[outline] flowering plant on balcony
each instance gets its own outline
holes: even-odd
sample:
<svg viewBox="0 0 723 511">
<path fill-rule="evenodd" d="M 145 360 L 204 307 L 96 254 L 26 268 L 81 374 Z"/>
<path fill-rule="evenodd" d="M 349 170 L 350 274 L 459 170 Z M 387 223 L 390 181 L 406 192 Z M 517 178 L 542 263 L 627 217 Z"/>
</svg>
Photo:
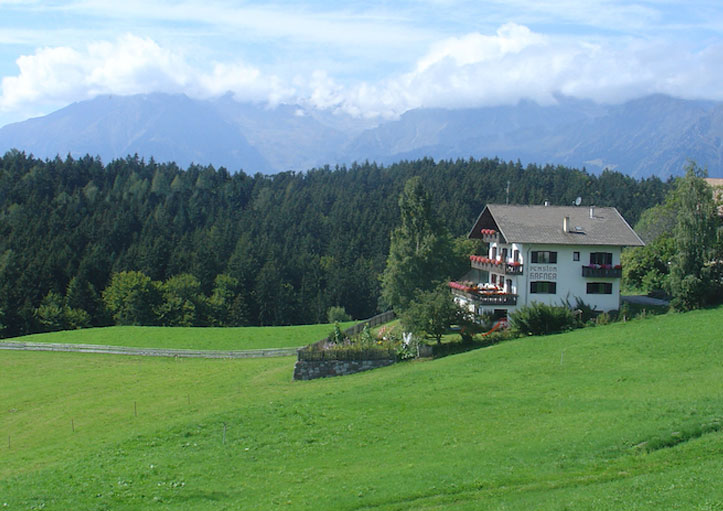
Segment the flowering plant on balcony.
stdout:
<svg viewBox="0 0 723 511">
<path fill-rule="evenodd" d="M 496 231 L 492 229 L 481 229 L 480 233 L 484 235 L 495 235 L 496 233 Z"/>
<path fill-rule="evenodd" d="M 448 283 L 451 288 L 466 292 L 471 293 L 476 291 L 476 289 L 471 283 L 465 282 L 455 282 L 453 281 Z"/>
<path fill-rule="evenodd" d="M 503 293 L 503 289 L 499 286 L 495 284 L 491 283 L 480 283 L 477 287 L 477 292 L 485 295 L 490 294 L 499 294 Z"/>
<path fill-rule="evenodd" d="M 487 257 L 483 256 L 475 255 L 471 255 L 470 257 L 471 261 L 483 264 L 503 264 L 499 261 L 495 259 L 491 259 Z"/>
<path fill-rule="evenodd" d="M 521 266 L 521 262 L 517 261 L 512 261 L 514 262 L 508 263 L 508 264 L 515 267 Z"/>
<path fill-rule="evenodd" d="M 489 283 L 483 283 L 475 284 L 471 282 L 455 282 L 453 281 L 448 284 L 451 288 L 470 293 L 481 295 L 490 295 L 505 294 L 503 288 L 495 284 Z"/>
</svg>

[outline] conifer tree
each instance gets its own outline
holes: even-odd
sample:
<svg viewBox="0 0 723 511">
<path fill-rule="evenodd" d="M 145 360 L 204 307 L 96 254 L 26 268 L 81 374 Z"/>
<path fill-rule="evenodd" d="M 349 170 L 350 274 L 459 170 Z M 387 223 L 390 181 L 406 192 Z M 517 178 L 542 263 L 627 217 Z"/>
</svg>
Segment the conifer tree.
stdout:
<svg viewBox="0 0 723 511">
<path fill-rule="evenodd" d="M 454 264 L 454 251 L 451 237 L 434 213 L 430 196 L 423 187 L 419 176 L 407 180 L 399 201 L 402 224 L 392 231 L 390 247 L 386 267 L 381 277 L 382 287 L 382 301 L 384 305 L 390 306 L 397 312 L 403 311 L 420 292 L 428 291 L 447 278 Z"/>
</svg>

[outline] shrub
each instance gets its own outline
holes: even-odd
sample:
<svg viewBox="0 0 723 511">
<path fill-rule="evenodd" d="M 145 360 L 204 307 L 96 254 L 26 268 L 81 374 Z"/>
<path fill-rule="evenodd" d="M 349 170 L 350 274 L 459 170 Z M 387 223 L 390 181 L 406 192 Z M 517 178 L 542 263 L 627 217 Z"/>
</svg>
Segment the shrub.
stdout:
<svg viewBox="0 0 723 511">
<path fill-rule="evenodd" d="M 626 302 L 627 303 L 623 303 L 617 314 L 617 320 L 625 322 L 626 321 L 632 317 L 631 310 L 631 309 L 628 303 Z"/>
<path fill-rule="evenodd" d="M 327 346 L 322 349 L 313 347 L 314 345 L 304 348 L 298 351 L 298 360 L 305 360 L 320 361 L 323 360 L 366 360 L 397 359 L 397 348 L 384 346 L 372 347 L 368 347 L 352 344 L 341 345 Z"/>
<path fill-rule="evenodd" d="M 471 313 L 461 312 L 458 319 L 460 328 L 459 332 L 463 343 L 469 343 L 474 341 L 475 336 L 491 329 L 495 322 L 493 312 L 487 312 L 477 316 Z"/>
<path fill-rule="evenodd" d="M 595 324 L 598 325 L 605 325 L 611 323 L 613 320 L 610 314 L 606 312 L 603 312 L 595 318 Z"/>
<path fill-rule="evenodd" d="M 328 337 L 329 341 L 333 344 L 340 345 L 346 342 L 348 339 L 341 330 L 339 324 L 335 322 L 334 329 L 330 333 Z"/>
<path fill-rule="evenodd" d="M 418 352 L 418 340 L 410 334 L 401 335 L 397 327 L 389 328 L 384 326 L 376 337 L 367 325 L 358 335 L 351 337 L 345 336 L 337 323 L 328 338 L 300 349 L 298 353 L 298 360 L 370 360 L 389 359 L 404 360 L 416 357 Z"/>
<path fill-rule="evenodd" d="M 483 337 L 482 340 L 490 345 L 505 341 L 514 339 L 520 337 L 520 333 L 512 328 L 504 328 L 504 329 L 496 331 Z"/>
<path fill-rule="evenodd" d="M 569 308 L 560 306 L 554 306 L 541 303 L 533 303 L 532 305 L 526 306 L 519 309 L 510 316 L 510 324 L 512 329 L 524 335 L 542 335 L 560 332 L 572 329 L 576 326 L 576 320 L 573 313 Z"/>
<path fill-rule="evenodd" d="M 587 323 L 596 319 L 600 312 L 596 307 L 585 303 L 583 300 L 576 296 L 576 302 L 573 313 L 576 317 L 579 323 L 583 325 Z M 573 308 L 568 306 L 571 310 Z"/>
<path fill-rule="evenodd" d="M 343 306 L 333 306 L 328 309 L 327 313 L 327 317 L 328 323 L 340 323 L 349 321 L 352 319 Z"/>
</svg>

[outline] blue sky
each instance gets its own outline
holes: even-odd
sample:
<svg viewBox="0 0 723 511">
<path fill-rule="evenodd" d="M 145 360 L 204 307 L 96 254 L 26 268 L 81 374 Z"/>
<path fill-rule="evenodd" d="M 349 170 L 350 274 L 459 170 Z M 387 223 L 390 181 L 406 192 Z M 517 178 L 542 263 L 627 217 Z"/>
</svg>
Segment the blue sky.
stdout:
<svg viewBox="0 0 723 511">
<path fill-rule="evenodd" d="M 723 100 L 723 10 L 718 0 L 683 1 L 543 0 L 454 1 L 450 0 L 335 2 L 308 1 L 270 2 L 123 0 L 34 1 L 0 0 L 0 125 L 51 112 L 70 103 L 103 94 L 130 94 L 162 91 L 209 99 L 230 91 L 238 100 L 270 103 L 294 103 L 309 108 L 323 108 L 363 116 L 394 117 L 411 108 L 476 106 L 515 103 L 523 98 L 552 103 L 559 94 L 605 102 L 619 102 L 653 92 L 683 97 Z"/>
</svg>

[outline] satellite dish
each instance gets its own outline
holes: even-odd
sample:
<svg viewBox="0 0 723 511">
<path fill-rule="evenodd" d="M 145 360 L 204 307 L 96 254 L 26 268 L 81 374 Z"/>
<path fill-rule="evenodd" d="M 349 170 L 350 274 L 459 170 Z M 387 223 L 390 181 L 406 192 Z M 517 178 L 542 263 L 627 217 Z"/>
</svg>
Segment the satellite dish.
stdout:
<svg viewBox="0 0 723 511">
<path fill-rule="evenodd" d="M 575 206 L 580 206 L 582 201 L 582 198 L 578 196 L 575 200 L 574 202 Z"/>
</svg>

